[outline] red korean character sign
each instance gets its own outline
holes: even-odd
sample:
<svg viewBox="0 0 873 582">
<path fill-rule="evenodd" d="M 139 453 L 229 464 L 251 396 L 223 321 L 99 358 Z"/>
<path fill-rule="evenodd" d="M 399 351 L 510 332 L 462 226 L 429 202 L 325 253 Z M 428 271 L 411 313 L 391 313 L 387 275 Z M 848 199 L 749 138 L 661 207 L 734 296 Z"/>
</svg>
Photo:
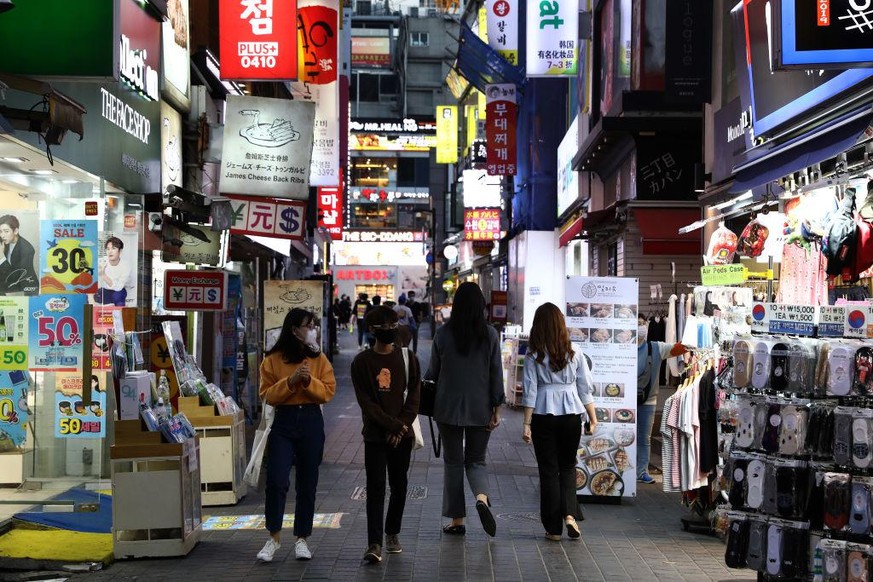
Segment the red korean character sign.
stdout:
<svg viewBox="0 0 873 582">
<path fill-rule="evenodd" d="M 342 188 L 338 187 L 318 187 L 318 226 L 326 229 L 329 233 L 332 240 L 342 240 L 343 222 L 343 199 Z"/>
<path fill-rule="evenodd" d="M 499 240 L 501 235 L 500 208 L 475 208 L 465 210 L 464 227 L 464 240 L 473 241 L 490 241 Z"/>
<path fill-rule="evenodd" d="M 297 7 L 296 0 L 220 0 L 219 5 L 220 45 L 220 79 L 253 80 L 296 80 L 298 71 L 296 23 Z"/>
<path fill-rule="evenodd" d="M 517 134 L 517 113 L 516 86 L 512 84 L 492 84 L 486 86 L 486 131 L 487 153 L 486 170 L 488 175 L 517 175 L 517 149 L 516 144 Z"/>
</svg>

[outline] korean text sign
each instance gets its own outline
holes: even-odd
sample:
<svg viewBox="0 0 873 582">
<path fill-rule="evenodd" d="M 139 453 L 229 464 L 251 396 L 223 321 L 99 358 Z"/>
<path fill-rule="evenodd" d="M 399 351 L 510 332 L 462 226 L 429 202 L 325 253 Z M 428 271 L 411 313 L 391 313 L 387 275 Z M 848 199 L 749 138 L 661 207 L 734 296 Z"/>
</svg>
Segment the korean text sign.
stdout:
<svg viewBox="0 0 873 582">
<path fill-rule="evenodd" d="M 169 270 L 165 272 L 164 298 L 165 309 L 173 311 L 222 311 L 226 309 L 227 299 L 227 273 L 218 271 Z"/>
<path fill-rule="evenodd" d="M 476 241 L 489 240 L 491 241 L 500 239 L 501 228 L 500 221 L 500 208 L 478 208 L 476 209 L 466 209 L 464 223 L 464 240 Z"/>
<path fill-rule="evenodd" d="M 32 326 L 29 340 L 29 366 L 30 370 L 79 372 L 84 364 L 84 350 L 83 333 L 86 299 L 86 295 L 41 295 L 30 298 L 30 325 Z"/>
<path fill-rule="evenodd" d="M 79 374 L 58 374 L 55 383 L 55 420 L 54 437 L 59 438 L 85 438 L 104 437 L 106 432 L 106 388 L 108 377 L 108 372 L 100 372 L 92 375 L 90 379 L 91 385 L 91 403 L 86 406 L 83 400 L 83 377 Z"/>
<path fill-rule="evenodd" d="M 230 229 L 232 233 L 241 234 L 247 234 L 294 240 L 302 240 L 304 231 L 305 203 L 299 201 L 275 200 L 264 198 L 250 198 L 233 196 L 230 201 L 233 211 L 233 221 Z"/>
<path fill-rule="evenodd" d="M 315 110 L 315 103 L 311 101 L 232 96 L 227 97 L 222 166 L 220 180 L 220 192 L 227 194 L 253 195 L 308 200 L 310 165 L 312 153 Z"/>
<path fill-rule="evenodd" d="M 488 0 L 487 5 L 487 42 L 494 49 L 508 62 L 513 65 L 518 65 L 518 44 L 519 0 Z"/>
<path fill-rule="evenodd" d="M 578 18 L 579 4 L 578 0 L 546 0 L 539 2 L 527 2 L 527 28 L 526 73 L 527 77 L 552 76 L 575 76 L 577 72 L 578 50 Z"/>
<path fill-rule="evenodd" d="M 487 152 L 486 169 L 488 175 L 517 175 L 517 149 L 516 145 L 517 117 L 516 86 L 512 84 L 494 84 L 486 86 L 486 141 L 488 148 Z"/>
<path fill-rule="evenodd" d="M 437 107 L 437 116 L 436 120 L 437 128 L 437 163 L 445 164 L 456 163 L 458 159 L 458 110 L 457 106 L 442 105 Z"/>
<path fill-rule="evenodd" d="M 221 54 L 220 73 L 221 79 L 258 80 L 295 80 L 298 72 L 296 26 L 296 0 L 222 0 L 219 5 L 220 53 Z"/>
<path fill-rule="evenodd" d="M 342 188 L 334 187 L 320 187 L 318 190 L 318 226 L 323 227 L 329 232 L 332 240 L 342 240 L 343 224 L 343 199 Z"/>
</svg>

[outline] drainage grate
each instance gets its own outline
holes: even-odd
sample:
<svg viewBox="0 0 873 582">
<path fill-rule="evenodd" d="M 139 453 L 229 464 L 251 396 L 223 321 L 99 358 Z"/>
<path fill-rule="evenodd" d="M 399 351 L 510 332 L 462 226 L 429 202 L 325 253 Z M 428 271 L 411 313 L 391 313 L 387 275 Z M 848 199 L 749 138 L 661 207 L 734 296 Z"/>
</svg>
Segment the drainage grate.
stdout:
<svg viewBox="0 0 873 582">
<path fill-rule="evenodd" d="M 529 522 L 540 523 L 540 517 L 538 513 L 532 512 L 522 512 L 520 513 L 509 513 L 499 514 L 495 517 L 507 521 Z"/>
<path fill-rule="evenodd" d="M 427 496 L 427 486 L 409 485 L 407 492 L 407 500 L 424 500 Z M 360 501 L 366 501 L 366 486 L 359 486 L 354 489 L 350 499 Z M 390 487 L 386 487 L 386 496 L 390 491 Z"/>
</svg>

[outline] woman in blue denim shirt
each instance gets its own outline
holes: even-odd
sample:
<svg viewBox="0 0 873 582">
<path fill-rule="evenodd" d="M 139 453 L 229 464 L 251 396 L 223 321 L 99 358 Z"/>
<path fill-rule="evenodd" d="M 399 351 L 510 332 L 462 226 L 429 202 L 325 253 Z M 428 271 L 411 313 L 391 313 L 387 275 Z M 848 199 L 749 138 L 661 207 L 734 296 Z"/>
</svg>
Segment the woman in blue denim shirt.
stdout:
<svg viewBox="0 0 873 582">
<path fill-rule="evenodd" d="M 562 311 L 553 303 L 545 303 L 536 310 L 524 362 L 523 395 L 521 404 L 524 409 L 523 441 L 533 442 L 540 478 L 541 520 L 549 540 L 560 541 L 563 524 L 570 539 L 578 539 L 581 534 L 575 518 L 578 508 L 576 497 L 576 454 L 582 431 L 583 414 L 587 415 L 589 434 L 593 434 L 597 424 L 593 399 L 591 373 L 582 353 L 573 349 Z"/>
</svg>

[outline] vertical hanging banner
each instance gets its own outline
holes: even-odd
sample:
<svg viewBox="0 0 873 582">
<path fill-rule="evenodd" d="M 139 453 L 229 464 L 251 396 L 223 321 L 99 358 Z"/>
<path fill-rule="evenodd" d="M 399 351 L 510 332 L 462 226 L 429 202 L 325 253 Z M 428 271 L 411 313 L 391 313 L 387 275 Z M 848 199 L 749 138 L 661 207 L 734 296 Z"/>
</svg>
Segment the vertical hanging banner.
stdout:
<svg viewBox="0 0 873 582">
<path fill-rule="evenodd" d="M 508 62 L 513 65 L 519 65 L 518 52 L 518 20 L 519 0 L 488 0 L 486 4 L 487 8 L 487 43 L 494 49 Z"/>
<path fill-rule="evenodd" d="M 75 293 L 90 294 L 97 292 L 97 283 L 95 270 L 97 254 L 97 220 L 42 220 L 41 225 L 40 289 L 42 294 L 63 293 Z"/>
<path fill-rule="evenodd" d="M 488 175 L 517 175 L 517 149 L 516 145 L 517 115 L 516 86 L 512 84 L 494 84 L 486 86 L 486 118 L 485 122 L 487 150 L 486 170 Z"/>
<path fill-rule="evenodd" d="M 578 22 L 579 0 L 547 0 L 539 2 L 527 2 L 527 24 L 526 77 L 557 76 L 575 76 L 577 72 L 578 54 Z"/>
<path fill-rule="evenodd" d="M 39 293 L 39 282 L 37 271 L 40 267 L 39 253 L 40 223 L 38 212 L 32 211 L 4 210 L 0 209 L 0 296 L 13 293 L 31 296 Z"/>
<path fill-rule="evenodd" d="M 27 368 L 29 317 L 29 297 L 9 296 L 0 298 L 0 370 L 23 370 Z"/>
<path fill-rule="evenodd" d="M 437 137 L 437 163 L 444 164 L 452 164 L 457 162 L 458 158 L 458 110 L 457 106 L 449 105 L 442 105 L 437 107 L 436 115 Z"/>
<path fill-rule="evenodd" d="M 297 16 L 298 52 L 298 81 L 288 85 L 295 98 L 312 101 L 316 103 L 312 156 L 309 176 L 310 186 L 337 186 L 340 166 L 340 116 L 338 70 L 339 65 L 338 54 L 339 23 L 336 3 L 325 0 L 299 0 Z"/>
<path fill-rule="evenodd" d="M 55 382 L 55 424 L 54 437 L 59 438 L 103 438 L 106 433 L 106 389 L 109 379 L 109 372 L 99 372 L 94 374 L 87 380 L 91 382 L 91 403 L 86 406 L 83 400 L 83 377 L 79 374 L 57 374 Z"/>
<path fill-rule="evenodd" d="M 310 101 L 235 96 L 228 95 L 226 105 L 226 116 L 223 137 L 222 168 L 220 178 L 220 192 L 227 194 L 256 195 L 307 200 L 315 113 L 315 103 Z"/>
<path fill-rule="evenodd" d="M 326 229 L 329 233 L 332 240 L 342 240 L 343 224 L 343 194 L 342 187 L 318 187 L 318 226 Z"/>
<path fill-rule="evenodd" d="M 0 433 L 6 437 L 0 441 L 0 454 L 24 448 L 27 432 L 27 422 L 30 414 L 30 410 L 27 402 L 27 394 L 30 384 L 30 376 L 26 370 L 0 371 Z"/>
<path fill-rule="evenodd" d="M 30 298 L 30 324 L 33 328 L 29 340 L 28 369 L 38 371 L 80 372 L 84 362 L 83 337 L 86 295 L 41 295 Z"/>
<path fill-rule="evenodd" d="M 637 376 L 638 348 L 637 344 L 638 278 L 604 278 L 572 277 L 566 281 L 566 321 L 571 341 L 580 346 L 590 365 L 594 392 L 595 410 L 598 422 L 594 436 L 583 435 L 579 445 L 576 472 L 577 495 L 636 497 L 636 450 Z"/>
<path fill-rule="evenodd" d="M 223 0 L 219 3 L 220 69 L 220 78 L 224 80 L 293 80 L 297 78 L 297 45 L 295 32 L 296 0 Z"/>
</svg>

